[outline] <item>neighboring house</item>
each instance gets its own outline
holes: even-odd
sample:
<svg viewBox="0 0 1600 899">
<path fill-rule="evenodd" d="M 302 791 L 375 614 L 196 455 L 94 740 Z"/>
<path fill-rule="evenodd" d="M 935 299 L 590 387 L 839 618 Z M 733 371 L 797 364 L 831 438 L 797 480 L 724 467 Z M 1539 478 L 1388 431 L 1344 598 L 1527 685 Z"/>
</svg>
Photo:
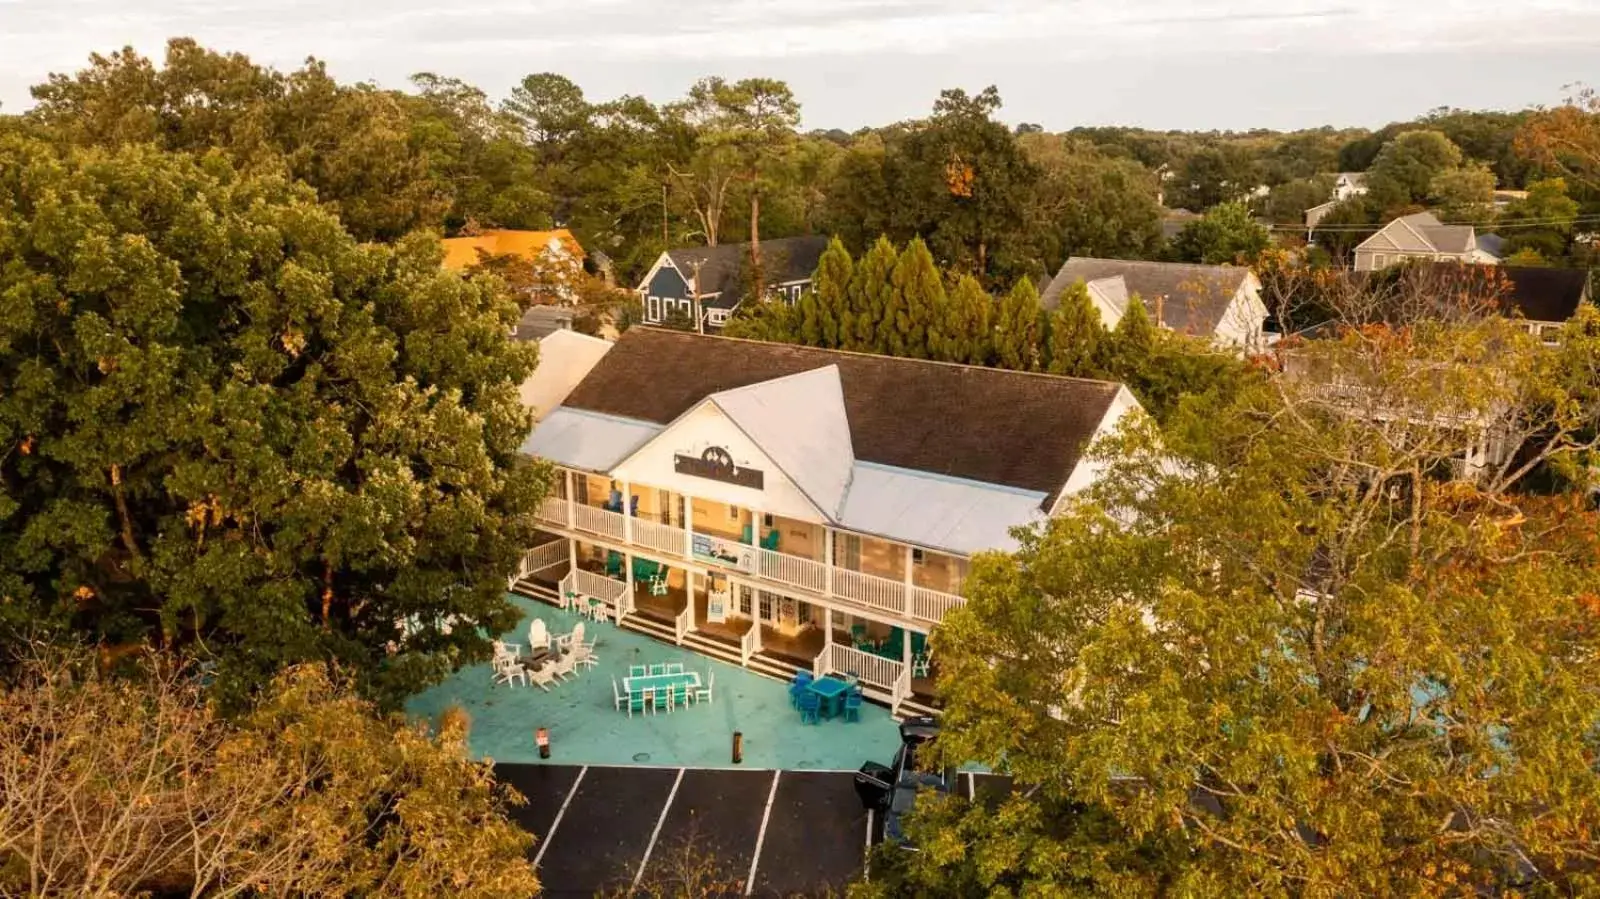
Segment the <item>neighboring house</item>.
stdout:
<svg viewBox="0 0 1600 899">
<path fill-rule="evenodd" d="M 526 440 L 522 451 L 558 467 L 554 490 L 537 511 L 541 534 L 514 576 L 519 589 L 550 602 L 593 600 L 620 625 L 785 680 L 796 671 L 857 674 L 869 697 L 907 713 L 928 693 L 926 635 L 961 604 L 971 555 L 1018 548 L 1013 528 L 1040 523 L 1098 478 L 1104 466 L 1085 450 L 1140 406 L 1125 387 L 1113 383 L 635 327 L 621 336 Z"/>
<path fill-rule="evenodd" d="M 668 322 L 676 313 L 690 321 L 696 331 L 719 331 L 744 297 L 745 288 L 743 272 L 749 256 L 749 243 L 672 250 L 662 253 L 636 289 L 641 299 L 645 323 L 656 324 Z M 821 235 L 764 240 L 759 245 L 769 292 L 789 303 L 796 302 L 809 283 L 829 240 Z"/>
<path fill-rule="evenodd" d="M 1588 270 L 1544 267 L 1519 267 L 1503 266 L 1498 269 L 1504 280 L 1505 290 L 1502 301 L 1505 312 L 1525 321 L 1529 330 L 1546 345 L 1555 347 L 1560 341 L 1560 330 L 1581 308 L 1591 302 L 1591 284 Z"/>
<path fill-rule="evenodd" d="M 518 389 L 523 406 L 532 410 L 537 422 L 559 406 L 612 347 L 612 342 L 570 330 L 558 330 L 539 339 L 538 364 L 534 372 Z"/>
<path fill-rule="evenodd" d="M 1165 241 L 1170 242 L 1176 238 L 1181 231 L 1191 223 L 1202 218 L 1202 215 L 1183 208 L 1164 211 L 1160 224 L 1162 235 Z"/>
<path fill-rule="evenodd" d="M 1424 212 L 1397 218 L 1355 248 L 1355 271 L 1375 271 L 1400 262 L 1417 259 L 1482 264 L 1497 264 L 1500 260 L 1500 239 L 1494 235 L 1479 236 L 1471 225 L 1444 225 L 1431 213 Z"/>
<path fill-rule="evenodd" d="M 523 314 L 513 333 L 516 339 L 524 341 L 539 340 L 554 332 L 566 330 L 572 330 L 575 313 L 570 306 L 536 305 L 528 308 Z"/>
<path fill-rule="evenodd" d="M 1517 190 L 1498 190 L 1493 190 L 1493 206 L 1498 210 L 1502 210 L 1517 202 L 1525 201 L 1529 195 L 1527 191 Z"/>
<path fill-rule="evenodd" d="M 1070 257 L 1043 292 L 1040 301 L 1048 311 L 1057 308 L 1062 292 L 1079 281 L 1084 283 L 1108 330 L 1117 326 L 1132 294 L 1139 296 L 1148 314 L 1158 326 L 1248 350 L 1260 349 L 1271 341 L 1263 329 L 1268 312 L 1260 296 L 1261 285 L 1249 268 Z"/>
<path fill-rule="evenodd" d="M 542 285 L 534 291 L 539 299 L 549 302 L 576 303 L 576 282 L 583 272 L 584 250 L 568 229 L 537 231 L 492 229 L 474 235 L 442 239 L 445 252 L 444 268 L 460 272 L 487 258 L 501 256 L 516 256 L 532 263 Z"/>
<path fill-rule="evenodd" d="M 1333 200 L 1305 210 L 1305 222 L 1308 234 L 1308 240 L 1321 221 L 1339 205 L 1340 200 Z"/>
<path fill-rule="evenodd" d="M 1334 201 L 1342 201 L 1364 195 L 1368 192 L 1365 173 L 1357 172 L 1346 172 L 1337 174 L 1334 186 Z"/>
</svg>

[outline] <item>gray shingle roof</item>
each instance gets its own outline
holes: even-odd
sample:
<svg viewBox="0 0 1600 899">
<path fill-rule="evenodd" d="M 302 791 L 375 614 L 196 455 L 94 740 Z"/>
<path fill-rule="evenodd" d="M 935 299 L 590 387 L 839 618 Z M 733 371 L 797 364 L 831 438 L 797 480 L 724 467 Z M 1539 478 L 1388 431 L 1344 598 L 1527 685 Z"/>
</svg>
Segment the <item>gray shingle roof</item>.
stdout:
<svg viewBox="0 0 1600 899">
<path fill-rule="evenodd" d="M 699 292 L 702 296 L 720 294 L 719 300 L 706 305 L 732 307 L 742 295 L 741 274 L 748 257 L 750 244 L 746 242 L 708 247 L 676 249 L 668 252 L 668 256 L 686 280 L 692 282 L 698 267 L 699 275 Z M 808 280 L 816 268 L 821 255 L 828 245 L 828 238 L 821 236 L 802 236 L 761 241 L 760 247 L 768 284 Z"/>
<path fill-rule="evenodd" d="M 1063 292 L 1076 281 L 1088 282 L 1122 276 L 1128 293 L 1138 295 L 1153 317 L 1157 298 L 1162 298 L 1162 323 L 1173 330 L 1198 336 L 1209 336 L 1215 333 L 1233 299 L 1250 274 L 1246 267 L 1220 266 L 1072 257 L 1066 262 L 1042 294 L 1041 302 L 1047 310 L 1056 308 Z"/>
</svg>

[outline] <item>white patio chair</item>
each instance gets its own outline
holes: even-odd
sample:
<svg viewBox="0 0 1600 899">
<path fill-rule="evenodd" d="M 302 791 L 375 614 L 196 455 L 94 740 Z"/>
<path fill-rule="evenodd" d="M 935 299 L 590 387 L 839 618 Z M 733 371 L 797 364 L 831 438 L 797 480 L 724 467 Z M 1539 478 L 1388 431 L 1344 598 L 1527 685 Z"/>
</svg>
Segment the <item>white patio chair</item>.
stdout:
<svg viewBox="0 0 1600 899">
<path fill-rule="evenodd" d="M 697 705 L 700 701 L 712 702 L 715 674 L 714 669 L 708 673 L 708 677 L 705 687 L 696 688 L 691 692 Z"/>
<path fill-rule="evenodd" d="M 520 644 L 508 643 L 498 640 L 496 640 L 492 643 L 495 657 L 500 658 L 504 657 L 515 658 L 521 654 L 521 648 Z"/>
<path fill-rule="evenodd" d="M 531 649 L 549 649 L 550 638 L 546 624 L 542 619 L 535 618 L 530 621 L 529 628 L 529 644 Z"/>
<path fill-rule="evenodd" d="M 552 665 L 546 664 L 527 673 L 527 677 L 532 684 L 537 686 L 549 693 L 549 685 L 557 683 Z"/>
<path fill-rule="evenodd" d="M 598 663 L 598 658 L 594 654 L 589 647 L 581 645 L 575 645 L 571 653 L 574 659 L 574 666 L 586 666 L 590 668 L 596 667 Z"/>
<path fill-rule="evenodd" d="M 575 659 L 572 654 L 568 653 L 561 656 L 553 662 L 548 664 L 547 667 L 556 679 L 563 682 L 569 679 L 575 675 Z"/>
<path fill-rule="evenodd" d="M 616 710 L 622 710 L 623 706 L 628 700 L 627 696 L 622 692 L 619 684 L 614 676 L 612 676 L 614 699 L 614 706 Z"/>
<path fill-rule="evenodd" d="M 584 622 L 578 621 L 574 626 L 571 632 L 565 635 L 560 635 L 555 637 L 555 642 L 558 647 L 563 650 L 569 650 L 573 645 L 582 643 L 584 636 Z"/>
<path fill-rule="evenodd" d="M 528 682 L 526 670 L 513 658 L 507 657 L 495 661 L 495 676 L 494 680 L 495 684 L 505 683 L 513 686 L 519 679 L 525 686 Z"/>
</svg>

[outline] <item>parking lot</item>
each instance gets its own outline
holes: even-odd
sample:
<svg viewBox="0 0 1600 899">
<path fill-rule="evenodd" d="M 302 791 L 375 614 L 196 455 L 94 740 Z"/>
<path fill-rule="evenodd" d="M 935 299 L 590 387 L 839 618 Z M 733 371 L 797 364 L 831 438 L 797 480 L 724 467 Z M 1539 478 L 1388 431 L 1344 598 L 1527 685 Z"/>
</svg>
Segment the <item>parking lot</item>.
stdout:
<svg viewBox="0 0 1600 899">
<path fill-rule="evenodd" d="M 853 772 L 791 771 L 498 764 L 497 776 L 523 794 L 528 804 L 513 810 L 514 817 L 540 839 L 533 850 L 546 896 L 589 896 L 681 882 L 691 868 L 723 885 L 729 895 L 786 896 L 839 892 L 863 870 L 872 822 L 854 791 Z M 963 775 L 958 788 L 968 797 L 1006 787 L 997 777 Z"/>
</svg>

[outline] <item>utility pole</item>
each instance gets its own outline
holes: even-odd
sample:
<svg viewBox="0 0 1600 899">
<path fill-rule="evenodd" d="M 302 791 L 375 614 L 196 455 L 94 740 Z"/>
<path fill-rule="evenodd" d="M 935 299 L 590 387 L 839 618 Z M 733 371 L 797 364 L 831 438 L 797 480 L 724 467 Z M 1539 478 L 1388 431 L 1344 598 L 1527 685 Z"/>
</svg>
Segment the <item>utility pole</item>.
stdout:
<svg viewBox="0 0 1600 899">
<path fill-rule="evenodd" d="M 668 231 L 668 184 L 663 181 L 662 190 L 662 221 L 663 251 L 670 250 Z"/>
<path fill-rule="evenodd" d="M 704 318 L 700 302 L 700 270 L 703 263 L 698 261 L 694 264 L 692 309 L 691 310 L 695 320 L 696 332 L 704 335 Z"/>
</svg>

